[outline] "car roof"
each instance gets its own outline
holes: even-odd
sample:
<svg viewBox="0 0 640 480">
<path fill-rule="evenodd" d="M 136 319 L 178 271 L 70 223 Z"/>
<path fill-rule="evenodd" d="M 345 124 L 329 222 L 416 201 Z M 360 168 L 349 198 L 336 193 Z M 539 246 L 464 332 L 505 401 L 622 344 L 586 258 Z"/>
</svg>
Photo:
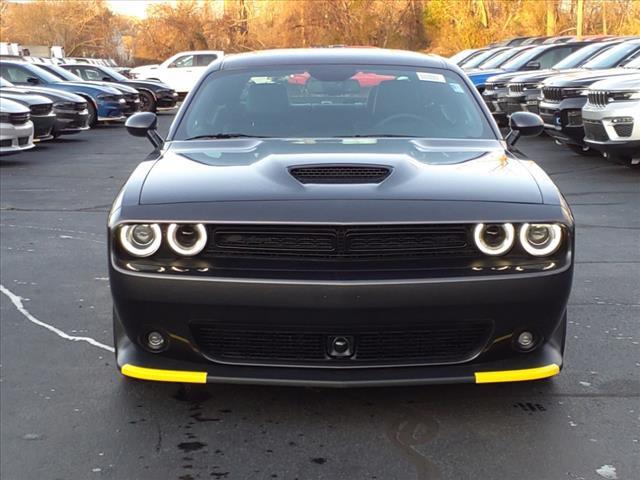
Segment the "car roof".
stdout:
<svg viewBox="0 0 640 480">
<path fill-rule="evenodd" d="M 441 68 L 453 68 L 445 60 L 438 56 L 400 50 L 394 50 L 375 48 L 366 49 L 354 48 L 311 48 L 301 49 L 281 49 L 252 52 L 225 56 L 222 60 L 221 66 L 215 68 L 216 62 L 209 68 L 234 69 L 252 68 L 256 67 L 285 65 L 342 64 L 378 65 L 386 65 Z"/>
</svg>

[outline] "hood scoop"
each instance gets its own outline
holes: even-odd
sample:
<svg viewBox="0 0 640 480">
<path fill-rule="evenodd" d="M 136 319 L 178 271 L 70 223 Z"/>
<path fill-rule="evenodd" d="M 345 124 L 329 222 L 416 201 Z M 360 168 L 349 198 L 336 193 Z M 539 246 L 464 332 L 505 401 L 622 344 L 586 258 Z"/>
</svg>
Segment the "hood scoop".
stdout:
<svg viewBox="0 0 640 480">
<path fill-rule="evenodd" d="M 375 165 L 366 165 L 358 164 L 348 165 L 344 164 L 336 165 L 324 165 L 309 165 L 293 167 L 289 167 L 289 173 L 301 183 L 306 184 L 376 184 L 380 183 L 390 175 L 391 171 L 390 167 Z"/>
</svg>

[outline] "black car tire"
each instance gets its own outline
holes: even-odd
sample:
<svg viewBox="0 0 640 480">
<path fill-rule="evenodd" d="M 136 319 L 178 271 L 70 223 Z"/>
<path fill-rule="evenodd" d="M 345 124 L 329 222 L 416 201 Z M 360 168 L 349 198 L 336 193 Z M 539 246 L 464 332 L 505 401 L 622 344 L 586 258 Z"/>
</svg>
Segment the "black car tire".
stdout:
<svg viewBox="0 0 640 480">
<path fill-rule="evenodd" d="M 143 90 L 139 91 L 140 101 L 140 112 L 151 112 L 156 113 L 156 101 L 154 97 L 151 93 L 147 91 Z"/>
<path fill-rule="evenodd" d="M 583 156 L 600 156 L 601 154 L 600 152 L 590 147 L 584 147 L 579 145 L 571 144 L 566 144 L 567 147 L 575 153 L 576 153 Z"/>
<path fill-rule="evenodd" d="M 97 111 L 95 106 L 91 102 L 87 102 L 87 108 L 89 116 L 88 117 L 88 123 L 91 128 L 94 128 L 97 124 Z"/>
</svg>

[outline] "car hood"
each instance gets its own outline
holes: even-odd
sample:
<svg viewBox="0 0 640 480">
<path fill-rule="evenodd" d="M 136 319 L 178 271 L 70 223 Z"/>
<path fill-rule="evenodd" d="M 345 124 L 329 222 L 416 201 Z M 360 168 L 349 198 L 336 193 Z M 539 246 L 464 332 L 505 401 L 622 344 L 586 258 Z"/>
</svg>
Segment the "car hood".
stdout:
<svg viewBox="0 0 640 480">
<path fill-rule="evenodd" d="M 78 91 L 95 95 L 104 93 L 114 95 L 118 95 L 122 93 L 120 90 L 116 89 L 109 85 L 103 86 L 86 82 L 62 81 L 48 84 L 47 87 L 52 88 L 60 88 L 69 91 L 74 91 L 75 88 Z"/>
<path fill-rule="evenodd" d="M 87 84 L 99 86 L 104 87 L 109 87 L 117 90 L 123 93 L 138 93 L 136 89 L 131 86 L 113 82 L 88 81 L 87 80 Z"/>
<path fill-rule="evenodd" d="M 292 140 L 270 139 L 238 139 L 230 140 L 172 142 L 147 175 L 140 194 L 140 204 L 159 204 L 193 202 L 310 200 L 439 200 L 528 203 L 542 204 L 541 190 L 525 163 L 506 154 L 501 142 L 493 140 L 343 139 L 306 139 Z M 327 164 L 371 165 L 388 167 L 392 173 L 378 184 L 321 184 L 301 183 L 289 172 L 292 167 Z"/>
<path fill-rule="evenodd" d="M 50 88 L 38 87 L 8 87 L 2 89 L 2 92 L 31 94 L 44 96 L 53 101 L 85 102 L 85 99 L 72 93 Z"/>
<path fill-rule="evenodd" d="M 3 88 L 0 92 L 0 96 L 23 104 L 29 106 L 35 105 L 50 104 L 52 103 L 50 99 L 42 95 L 28 94 L 7 91 Z"/>
<path fill-rule="evenodd" d="M 544 81 L 544 86 L 561 87 L 566 87 L 575 88 L 588 86 L 597 81 L 607 79 L 613 76 L 626 75 L 637 73 L 637 70 L 618 68 L 613 69 L 599 70 L 581 70 L 575 73 L 567 75 L 560 75 L 551 77 Z"/>
<path fill-rule="evenodd" d="M 499 69 L 492 69 L 484 70 L 478 69 L 473 71 L 469 71 L 467 74 L 470 78 L 477 77 L 488 76 L 497 75 L 503 73 L 505 73 L 505 70 Z"/>
<path fill-rule="evenodd" d="M 511 79 L 520 75 L 522 75 L 522 72 L 508 72 L 504 73 L 501 73 L 497 75 L 493 75 L 487 79 L 487 83 L 505 83 L 511 80 Z"/>
<path fill-rule="evenodd" d="M 566 75 L 578 72 L 582 72 L 585 70 L 577 69 L 556 70 L 552 69 L 546 69 L 544 70 L 540 70 L 533 72 L 529 72 L 525 74 L 518 72 L 516 76 L 513 77 L 509 80 L 513 83 L 525 83 L 540 82 L 552 76 L 559 75 Z"/>
<path fill-rule="evenodd" d="M 609 79 L 601 80 L 593 84 L 589 88 L 592 90 L 621 91 L 640 91 L 640 72 L 638 73 L 631 73 L 627 75 L 616 77 Z"/>
<path fill-rule="evenodd" d="M 143 80 L 126 80 L 125 84 L 133 88 L 147 88 L 154 91 L 159 90 L 172 90 L 171 87 L 159 81 Z"/>
</svg>

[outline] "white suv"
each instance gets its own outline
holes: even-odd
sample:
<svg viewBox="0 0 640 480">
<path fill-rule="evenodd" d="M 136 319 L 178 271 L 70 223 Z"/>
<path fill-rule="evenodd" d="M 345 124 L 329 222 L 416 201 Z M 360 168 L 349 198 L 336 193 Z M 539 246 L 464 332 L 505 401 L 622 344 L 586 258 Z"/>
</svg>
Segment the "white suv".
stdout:
<svg viewBox="0 0 640 480">
<path fill-rule="evenodd" d="M 585 129 L 585 142 L 591 147 L 602 152 L 609 158 L 634 166 L 640 166 L 640 73 L 608 79 L 596 82 L 590 86 L 587 92 L 588 101 L 582 109 L 583 124 Z"/>
<path fill-rule="evenodd" d="M 16 153 L 34 147 L 33 139 L 34 131 L 33 123 L 30 119 L 30 112 L 29 108 L 20 103 L 4 98 L 0 98 L 0 154 Z"/>
<path fill-rule="evenodd" d="M 169 58 L 159 65 L 150 65 L 134 68 L 128 73 L 135 79 L 158 80 L 168 85 L 178 93 L 182 98 L 192 89 L 196 82 L 206 69 L 209 64 L 218 59 L 224 56 L 224 52 L 220 51 L 190 51 L 178 53 Z"/>
</svg>

